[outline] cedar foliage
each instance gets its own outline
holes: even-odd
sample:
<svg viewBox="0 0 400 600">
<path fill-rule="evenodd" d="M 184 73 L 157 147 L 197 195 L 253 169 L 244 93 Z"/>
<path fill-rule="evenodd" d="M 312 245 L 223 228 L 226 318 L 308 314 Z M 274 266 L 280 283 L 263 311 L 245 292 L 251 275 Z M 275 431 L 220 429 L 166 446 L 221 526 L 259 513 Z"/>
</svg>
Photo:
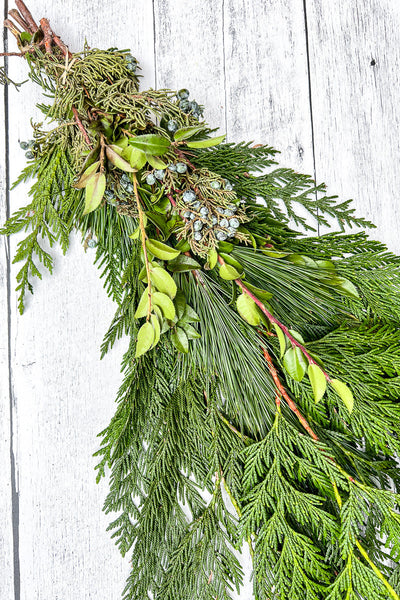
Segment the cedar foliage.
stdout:
<svg viewBox="0 0 400 600">
<path fill-rule="evenodd" d="M 202 119 L 203 108 L 189 99 L 187 90 L 139 90 L 138 62 L 126 51 L 90 49 L 73 55 L 42 18 L 39 28 L 21 0 L 17 0 L 19 29 L 8 20 L 5 25 L 14 33 L 32 78 L 50 98 L 50 104 L 40 106 L 51 129 L 35 124 L 28 164 L 17 182 L 33 178 L 30 204 L 14 213 L 1 230 L 6 235 L 24 232 L 13 261 L 22 263 L 17 278 L 21 313 L 33 277 L 41 277 L 40 265 L 52 271 L 52 256 L 42 248 L 41 237 L 67 251 L 70 234 L 79 230 L 86 245 L 96 246 L 95 258 L 107 292 L 116 303 L 116 313 L 102 344 L 102 356 L 122 337 L 128 340 L 115 416 L 100 435 L 98 478 L 109 477 L 110 487 L 103 509 L 114 516 L 109 528 L 121 554 L 132 554 L 132 570 L 122 594 L 124 600 L 227 599 L 244 579 L 236 551 L 248 543 L 253 561 L 253 583 L 255 600 L 400 600 L 399 450 L 400 296 L 399 258 L 364 233 L 348 233 L 344 228 L 373 226 L 355 214 L 350 201 L 341 202 L 309 177 L 278 166 L 274 148 L 248 143 L 223 143 Z M 338 230 L 321 236 L 306 236 L 303 232 L 322 224 Z"/>
</svg>

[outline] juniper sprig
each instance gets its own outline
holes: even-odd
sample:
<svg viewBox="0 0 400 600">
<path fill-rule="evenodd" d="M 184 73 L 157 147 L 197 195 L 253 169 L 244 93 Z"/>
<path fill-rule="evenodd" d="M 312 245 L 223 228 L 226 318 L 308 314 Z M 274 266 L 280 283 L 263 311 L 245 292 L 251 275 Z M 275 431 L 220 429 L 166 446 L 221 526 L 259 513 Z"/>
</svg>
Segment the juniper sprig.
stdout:
<svg viewBox="0 0 400 600">
<path fill-rule="evenodd" d="M 43 268 L 52 269 L 52 255 L 42 247 L 42 239 L 66 252 L 72 232 L 80 232 L 85 247 L 96 247 L 95 258 L 108 294 L 116 302 L 116 313 L 102 344 L 102 357 L 124 335 L 130 341 L 122 363 L 123 377 L 114 417 L 101 434 L 97 480 L 109 475 L 111 485 L 103 509 L 115 517 L 109 528 L 122 555 L 132 552 L 132 570 L 123 592 L 124 600 L 229 599 L 241 586 L 243 573 L 235 551 L 248 543 L 253 561 L 253 584 L 255 600 L 400 600 L 400 523 L 399 500 L 400 406 L 399 259 L 363 232 L 347 233 L 345 227 L 370 228 L 372 224 L 356 215 L 349 201 L 341 202 L 306 175 L 278 167 L 274 148 L 254 143 L 228 143 L 203 121 L 204 108 L 191 99 L 188 90 L 140 90 L 138 61 L 126 51 L 85 48 L 73 54 L 42 18 L 38 27 L 22 0 L 15 0 L 19 10 L 5 24 L 16 37 L 21 56 L 27 61 L 29 75 L 45 92 L 48 104 L 39 105 L 47 125 L 35 124 L 31 141 L 21 143 L 28 162 L 17 183 L 33 178 L 29 204 L 12 215 L 2 229 L 2 234 L 27 233 L 17 246 L 19 309 L 23 312 L 25 295 Z M 315 230 L 311 221 L 340 229 L 321 236 L 306 236 L 304 230 Z M 224 500 L 228 496 L 235 511 L 232 515 Z"/>
</svg>

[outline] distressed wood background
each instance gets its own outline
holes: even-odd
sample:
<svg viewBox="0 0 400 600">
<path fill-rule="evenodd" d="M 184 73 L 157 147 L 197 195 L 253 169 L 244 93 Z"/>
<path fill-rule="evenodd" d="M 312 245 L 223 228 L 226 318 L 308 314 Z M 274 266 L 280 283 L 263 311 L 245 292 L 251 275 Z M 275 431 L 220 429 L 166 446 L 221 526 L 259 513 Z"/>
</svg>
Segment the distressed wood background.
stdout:
<svg viewBox="0 0 400 600">
<path fill-rule="evenodd" d="M 47 16 L 54 28 L 73 50 L 80 50 L 86 37 L 91 46 L 130 48 L 143 66 L 143 87 L 189 87 L 193 98 L 206 106 L 206 120 L 226 133 L 229 141 L 251 140 L 269 143 L 281 150 L 281 162 L 327 183 L 329 192 L 353 199 L 358 210 L 377 224 L 374 236 L 387 243 L 391 250 L 400 251 L 399 228 L 400 151 L 399 138 L 400 104 L 400 3 L 396 0 L 245 0 L 74 0 L 37 0 L 30 4 L 36 18 Z M 109 520 L 101 512 L 107 484 L 95 485 L 93 453 L 99 445 L 95 435 L 106 425 L 114 410 L 114 397 L 120 381 L 119 366 L 122 347 L 100 363 L 98 346 L 114 311 L 92 264 L 93 254 L 84 252 L 77 237 L 65 259 L 56 252 L 55 276 L 43 276 L 22 318 L 17 312 L 15 288 L 16 268 L 10 262 L 18 239 L 0 240 L 0 386 L 0 598 L 6 600 L 117 600 L 129 570 L 129 560 L 122 560 L 105 530 Z M 27 186 L 8 191 L 25 162 L 17 141 L 30 138 L 29 117 L 41 119 L 33 104 L 40 99 L 39 91 L 29 82 L 18 92 L 6 88 L 1 104 L 0 219 L 27 202 Z M 27 76 L 22 61 L 16 58 L 9 60 L 10 75 L 19 82 Z M 252 599 L 251 587 L 247 584 L 240 599 Z M 3 2 L 4 15 L 13 6 Z M 15 49 L 14 40 L 9 40 L 10 49 Z"/>
</svg>

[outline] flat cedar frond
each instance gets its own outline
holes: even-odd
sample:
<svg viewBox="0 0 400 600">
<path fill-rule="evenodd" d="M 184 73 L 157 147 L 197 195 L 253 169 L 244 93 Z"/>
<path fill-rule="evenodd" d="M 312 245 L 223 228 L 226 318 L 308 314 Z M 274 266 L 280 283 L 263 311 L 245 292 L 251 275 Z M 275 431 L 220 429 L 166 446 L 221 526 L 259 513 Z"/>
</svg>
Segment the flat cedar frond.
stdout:
<svg viewBox="0 0 400 600">
<path fill-rule="evenodd" d="M 345 233 L 345 227 L 372 228 L 372 224 L 355 214 L 350 200 L 340 201 L 306 175 L 278 166 L 274 148 L 250 142 L 228 143 L 203 121 L 203 107 L 190 98 L 189 90 L 140 90 L 137 60 L 127 51 L 91 49 L 72 54 L 43 18 L 38 29 L 26 6 L 19 2 L 21 22 L 28 26 L 22 34 L 8 20 L 5 25 L 15 34 L 31 78 L 44 90 L 48 103 L 39 105 L 48 125 L 33 124 L 33 140 L 21 143 L 29 161 L 15 185 L 33 178 L 30 203 L 13 214 L 1 233 L 21 235 L 14 260 L 23 264 L 17 276 L 20 312 L 33 277 L 42 277 L 38 262 L 51 271 L 54 262 L 48 248 L 57 242 L 65 253 L 71 232 L 79 232 L 85 249 L 92 248 L 107 294 L 116 302 L 116 313 L 100 347 L 102 358 L 122 337 L 127 339 L 115 414 L 100 436 L 98 479 L 109 478 L 109 490 L 103 509 L 114 518 L 108 528 L 122 555 L 132 552 L 131 571 L 122 594 L 123 600 L 228 600 L 240 590 L 244 575 L 237 553 L 246 543 L 253 561 L 254 600 L 400 600 L 400 465 L 400 303 L 399 258 L 364 233 Z M 320 236 L 303 235 L 319 225 L 339 228 Z"/>
</svg>

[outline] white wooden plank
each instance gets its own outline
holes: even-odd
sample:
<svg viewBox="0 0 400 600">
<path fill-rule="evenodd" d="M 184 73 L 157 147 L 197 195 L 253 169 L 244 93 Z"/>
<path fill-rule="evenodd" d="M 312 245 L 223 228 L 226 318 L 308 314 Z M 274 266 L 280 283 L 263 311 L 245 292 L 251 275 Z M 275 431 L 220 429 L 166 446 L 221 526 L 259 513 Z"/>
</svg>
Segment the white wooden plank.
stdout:
<svg viewBox="0 0 400 600">
<path fill-rule="evenodd" d="M 223 17 L 222 4 L 213 0 L 206 0 L 200 3 L 189 2 L 182 0 L 155 0 L 154 5 L 156 46 L 155 44 L 156 67 L 156 81 L 158 89 L 163 87 L 175 90 L 189 88 L 190 98 L 205 106 L 204 119 L 213 127 L 220 127 L 224 133 L 225 123 L 224 60 L 223 39 Z"/>
<path fill-rule="evenodd" d="M 7 241 L 2 235 L 0 241 L 0 376 L 0 511 L 0 574 L 0 598 L 14 598 L 13 528 L 12 509 L 13 494 L 15 499 L 15 490 L 11 473 L 11 451 L 10 394 L 8 336 L 9 315 L 8 310 L 8 276 Z M 7 89 L 2 90 L 0 105 L 0 220 L 1 224 L 5 222 L 7 214 L 6 171 L 6 155 L 5 100 L 7 96 Z"/>
<path fill-rule="evenodd" d="M 316 169 L 318 179 L 327 182 L 329 193 L 338 193 L 342 199 L 353 198 L 358 214 L 366 216 L 377 225 L 377 230 L 371 232 L 373 237 L 387 243 L 390 249 L 398 252 L 400 248 L 398 229 L 400 221 L 400 206 L 398 200 L 398 192 L 400 185 L 400 149 L 398 132 L 400 120 L 400 91 L 398 83 L 398 66 L 400 59 L 400 3 L 387 0 L 367 0 L 361 3 L 350 0 L 338 0 L 333 11 L 331 5 L 321 0 L 307 0 L 313 114 L 315 135 Z"/>
<path fill-rule="evenodd" d="M 303 3 L 296 0 L 281 0 L 277 2 L 266 2 L 262 0 L 231 0 L 225 3 L 225 48 L 227 133 L 230 141 L 253 140 L 257 143 L 266 143 L 272 145 L 282 153 L 277 159 L 281 164 L 309 174 L 313 174 L 313 164 L 305 29 Z"/>
<path fill-rule="evenodd" d="M 21 600 L 47 600 L 77 598 L 119 598 L 129 569 L 128 559 L 122 560 L 106 528 L 111 518 L 102 514 L 102 504 L 107 491 L 107 482 L 96 487 L 92 453 L 99 447 L 96 435 L 109 421 L 115 409 L 114 398 L 121 379 L 119 368 L 122 347 L 100 363 L 99 346 L 115 308 L 106 296 L 89 252 L 84 254 L 79 239 L 75 238 L 66 258 L 55 250 L 56 262 L 55 274 L 35 283 L 35 294 L 22 318 L 17 314 L 15 293 L 11 293 L 13 382 L 15 395 L 14 435 L 20 497 L 20 528 Z M 143 66 L 145 74 L 144 86 L 154 85 L 152 3 L 134 11 L 129 0 L 87 3 L 80 0 L 73 4 L 39 1 L 35 3 L 35 17 L 48 16 L 53 27 L 73 50 L 81 50 L 85 36 L 92 47 L 130 47 Z M 10 150 L 11 180 L 15 179 L 24 164 L 24 156 L 18 145 L 18 140 L 30 138 L 29 118 L 41 119 L 33 104 L 40 99 L 40 91 L 29 83 L 19 93 L 10 93 Z M 27 187 L 21 186 L 11 194 L 12 209 L 27 203 Z M 24 65 L 15 59 L 12 70 L 17 81 L 25 78 Z M 14 289 L 16 268 L 12 269 L 11 282 Z M 10 241 L 14 252 L 17 239 Z"/>
</svg>

